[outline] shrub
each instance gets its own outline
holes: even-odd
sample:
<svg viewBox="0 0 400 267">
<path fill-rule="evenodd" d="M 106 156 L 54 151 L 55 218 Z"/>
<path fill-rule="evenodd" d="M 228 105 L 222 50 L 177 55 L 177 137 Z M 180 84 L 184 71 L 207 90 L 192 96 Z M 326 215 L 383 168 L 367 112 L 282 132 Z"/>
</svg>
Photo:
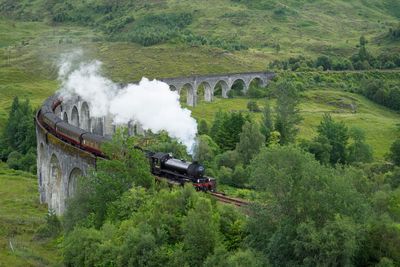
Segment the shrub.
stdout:
<svg viewBox="0 0 400 267">
<path fill-rule="evenodd" d="M 261 111 L 256 101 L 250 101 L 247 103 L 247 107 L 250 112 L 259 112 Z"/>
</svg>

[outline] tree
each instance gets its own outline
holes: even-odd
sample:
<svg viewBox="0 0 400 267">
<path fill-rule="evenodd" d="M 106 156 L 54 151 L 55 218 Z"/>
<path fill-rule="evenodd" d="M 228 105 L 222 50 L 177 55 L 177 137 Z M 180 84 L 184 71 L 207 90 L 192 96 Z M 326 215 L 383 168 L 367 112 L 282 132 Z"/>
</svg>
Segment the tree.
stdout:
<svg viewBox="0 0 400 267">
<path fill-rule="evenodd" d="M 247 103 L 247 107 L 250 112 L 259 112 L 260 110 L 256 101 L 250 101 Z"/>
<path fill-rule="evenodd" d="M 269 140 L 271 136 L 271 134 L 274 130 L 273 121 L 272 110 L 268 102 L 266 102 L 266 103 L 263 110 L 262 125 L 261 130 L 262 134 L 264 134 L 266 141 L 267 145 L 269 142 Z"/>
<path fill-rule="evenodd" d="M 324 114 L 323 118 L 320 124 L 317 129 L 320 138 L 325 138 L 328 142 L 331 147 L 329 161 L 331 164 L 335 164 L 340 163 L 345 164 L 347 159 L 346 150 L 347 143 L 349 138 L 348 129 L 343 122 L 335 122 L 329 114 Z"/>
<path fill-rule="evenodd" d="M 350 136 L 353 140 L 353 143 L 349 145 L 348 150 L 348 163 L 365 162 L 363 163 L 371 162 L 373 158 L 372 148 L 367 144 L 365 142 L 365 134 L 363 130 L 355 127 L 350 130 Z"/>
<path fill-rule="evenodd" d="M 253 157 L 259 152 L 261 148 L 264 144 L 265 138 L 261 133 L 259 129 L 259 125 L 256 123 L 247 122 L 243 125 L 242 132 L 240 135 L 240 141 L 236 146 L 236 150 L 241 157 L 244 164 L 248 164 Z"/>
<path fill-rule="evenodd" d="M 353 259 L 358 249 L 357 245 L 362 236 L 360 230 L 369 215 L 370 209 L 364 196 L 359 193 L 353 184 L 357 178 L 356 173 L 350 170 L 336 169 L 329 166 L 320 165 L 311 154 L 305 153 L 299 148 L 291 146 L 276 146 L 265 148 L 255 157 L 250 166 L 251 171 L 250 180 L 251 185 L 259 192 L 262 200 L 260 204 L 254 204 L 250 217 L 247 230 L 249 231 L 248 241 L 250 246 L 267 256 L 271 264 L 277 266 L 330 266 L 336 263 L 341 265 L 354 264 Z"/>
<path fill-rule="evenodd" d="M 313 154 L 314 154 L 315 158 L 322 164 L 326 164 L 330 163 L 330 156 L 332 148 L 332 147 L 328 139 L 324 136 L 317 136 L 317 137 L 310 141 L 302 141 L 301 146 L 307 151 Z"/>
<path fill-rule="evenodd" d="M 209 130 L 207 122 L 203 119 L 201 120 L 200 121 L 200 122 L 198 126 L 198 134 L 201 135 L 205 135 L 209 134 Z"/>
<path fill-rule="evenodd" d="M 298 131 L 297 124 L 301 122 L 302 119 L 299 113 L 298 105 L 299 103 L 299 96 L 297 91 L 293 83 L 286 81 L 281 81 L 277 86 L 275 92 L 277 96 L 277 102 L 275 110 L 276 114 L 275 125 L 275 130 L 280 133 L 280 144 L 282 145 L 290 143 L 294 141 Z"/>
<path fill-rule="evenodd" d="M 317 58 L 315 65 L 317 68 L 321 66 L 322 67 L 324 71 L 332 69 L 332 60 L 327 56 L 321 56 Z"/>
<path fill-rule="evenodd" d="M 232 174 L 231 182 L 230 185 L 237 187 L 244 187 L 247 183 L 249 179 L 248 177 L 249 175 L 248 171 L 241 165 L 237 165 L 239 166 L 236 166 Z"/>
<path fill-rule="evenodd" d="M 213 217 L 210 201 L 205 199 L 201 199 L 194 205 L 193 209 L 189 210 L 188 214 L 182 222 L 182 229 L 184 238 L 183 241 L 183 249 L 185 253 L 185 257 L 190 264 L 190 266 L 201 266 L 205 259 L 212 253 L 217 242 L 217 223 Z"/>
<path fill-rule="evenodd" d="M 209 161 L 210 163 L 219 152 L 219 148 L 217 144 L 207 135 L 202 135 L 198 137 L 196 145 L 194 151 L 194 160 L 195 160 L 206 165 Z"/>
<path fill-rule="evenodd" d="M 32 122 L 33 118 L 33 112 L 28 100 L 21 103 L 17 97 L 15 97 L 11 106 L 7 122 L 0 137 L 0 160 L 6 160 L 10 155 L 12 156 L 9 166 L 26 171 L 35 171 L 36 162 L 35 158 L 36 140 L 35 126 Z M 15 161 L 17 154 L 12 152 L 18 152 L 20 156 L 19 163 Z"/>
<path fill-rule="evenodd" d="M 362 35 L 359 40 L 360 47 L 361 46 L 365 46 L 367 43 L 367 41 L 364 35 Z"/>
<path fill-rule="evenodd" d="M 389 158 L 395 165 L 400 166 L 400 139 L 398 139 L 391 145 L 390 149 Z"/>
<path fill-rule="evenodd" d="M 239 135 L 242 130 L 243 124 L 250 119 L 244 116 L 241 112 L 235 112 L 229 113 L 218 111 L 215 115 L 213 124 L 211 129 L 210 134 L 212 138 L 220 148 L 224 151 L 231 150 L 235 149 L 236 143 L 239 142 Z"/>
<path fill-rule="evenodd" d="M 124 193 L 134 186 L 141 186 L 150 190 L 154 185 L 154 179 L 150 172 L 149 163 L 141 151 L 134 149 L 134 139 L 128 139 L 124 132 L 118 132 L 113 136 L 113 140 L 109 143 L 104 144 L 102 149 L 109 158 L 108 160 L 99 160 L 97 163 L 97 169 L 88 173 L 87 177 L 79 180 L 77 191 L 73 198 L 69 201 L 67 210 L 65 216 L 67 230 L 71 230 L 75 225 L 82 221 L 86 221 L 90 226 L 101 227 L 107 215 L 107 208 L 110 203 L 119 199 Z M 93 214 L 92 221 L 87 221 L 88 214 Z"/>
</svg>

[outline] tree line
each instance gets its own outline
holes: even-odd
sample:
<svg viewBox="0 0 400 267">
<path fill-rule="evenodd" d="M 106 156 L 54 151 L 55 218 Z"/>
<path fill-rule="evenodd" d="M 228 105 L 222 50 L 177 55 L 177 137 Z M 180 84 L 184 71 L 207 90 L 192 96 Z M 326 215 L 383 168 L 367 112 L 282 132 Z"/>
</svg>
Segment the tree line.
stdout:
<svg viewBox="0 0 400 267">
<path fill-rule="evenodd" d="M 315 59 L 307 58 L 303 56 L 293 57 L 286 60 L 275 60 L 269 64 L 269 67 L 273 69 L 277 69 L 297 71 L 304 71 L 317 70 L 326 71 L 333 70 L 337 71 L 352 70 L 388 69 L 392 69 L 400 67 L 400 53 L 393 51 L 391 52 L 387 51 L 383 52 L 378 55 L 374 55 L 368 51 L 367 46 L 368 42 L 364 36 L 361 36 L 358 46 L 358 52 L 348 58 L 344 57 L 331 57 L 326 55 L 322 55 Z"/>
<path fill-rule="evenodd" d="M 14 169 L 28 171 L 36 174 L 36 139 L 35 126 L 33 122 L 34 112 L 30 105 L 29 100 L 25 100 L 24 102 L 20 102 L 19 98 L 15 97 L 10 108 L 9 115 L 0 137 L 0 160 L 6 161 L 9 167 Z"/>
</svg>

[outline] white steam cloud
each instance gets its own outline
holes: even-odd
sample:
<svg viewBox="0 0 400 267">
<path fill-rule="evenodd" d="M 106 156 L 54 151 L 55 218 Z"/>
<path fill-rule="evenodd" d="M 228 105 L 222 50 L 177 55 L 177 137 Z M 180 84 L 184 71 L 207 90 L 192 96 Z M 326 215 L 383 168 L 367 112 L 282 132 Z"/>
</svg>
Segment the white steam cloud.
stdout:
<svg viewBox="0 0 400 267">
<path fill-rule="evenodd" d="M 178 93 L 170 90 L 169 85 L 163 82 L 155 80 L 151 81 L 144 77 L 138 84 L 129 84 L 122 88 L 107 78 L 101 75 L 101 62 L 97 61 L 86 63 L 79 63 L 79 59 L 82 55 L 81 51 L 63 55 L 59 65 L 59 78 L 62 84 L 60 91 L 61 96 L 66 100 L 74 96 L 78 96 L 89 103 L 91 111 L 91 116 L 98 117 L 105 116 L 110 113 L 114 119 L 113 123 L 117 125 L 122 124 L 126 124 L 130 121 L 135 121 L 140 123 L 144 130 L 150 130 L 155 133 L 157 133 L 163 130 L 168 132 L 170 136 L 177 139 L 185 145 L 190 152 L 193 149 L 197 132 L 197 124 L 194 118 L 191 117 L 191 111 L 180 106 L 179 97 Z"/>
</svg>

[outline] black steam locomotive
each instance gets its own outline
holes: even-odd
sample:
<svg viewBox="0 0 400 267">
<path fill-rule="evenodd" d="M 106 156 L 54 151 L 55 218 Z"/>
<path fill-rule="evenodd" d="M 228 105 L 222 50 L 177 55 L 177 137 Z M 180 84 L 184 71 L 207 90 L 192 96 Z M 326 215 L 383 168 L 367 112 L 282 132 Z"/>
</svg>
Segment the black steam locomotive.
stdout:
<svg viewBox="0 0 400 267">
<path fill-rule="evenodd" d="M 188 182 L 193 184 L 197 191 L 214 191 L 216 187 L 215 179 L 204 176 L 205 169 L 201 164 L 188 162 L 174 158 L 168 153 L 146 151 L 138 147 L 136 147 L 144 152 L 150 163 L 152 174 L 161 179 L 167 179 L 169 183 L 182 185 Z M 101 147 L 103 143 L 110 141 L 106 137 L 94 134 L 69 124 L 60 119 L 55 113 L 56 108 L 63 102 L 54 96 L 46 100 L 42 107 L 38 112 L 36 117 L 39 127 L 43 127 L 47 132 L 65 141 L 86 151 L 93 153 L 95 156 L 104 157 Z"/>
<path fill-rule="evenodd" d="M 215 191 L 216 187 L 215 179 L 205 176 L 205 167 L 197 162 L 188 162 L 184 160 L 173 158 L 169 153 L 159 152 L 145 151 L 138 147 L 135 148 L 139 149 L 144 151 L 150 163 L 151 171 L 155 176 L 167 178 L 172 184 L 177 184 L 182 185 L 188 182 L 192 183 L 196 190 L 201 191 Z"/>
</svg>

